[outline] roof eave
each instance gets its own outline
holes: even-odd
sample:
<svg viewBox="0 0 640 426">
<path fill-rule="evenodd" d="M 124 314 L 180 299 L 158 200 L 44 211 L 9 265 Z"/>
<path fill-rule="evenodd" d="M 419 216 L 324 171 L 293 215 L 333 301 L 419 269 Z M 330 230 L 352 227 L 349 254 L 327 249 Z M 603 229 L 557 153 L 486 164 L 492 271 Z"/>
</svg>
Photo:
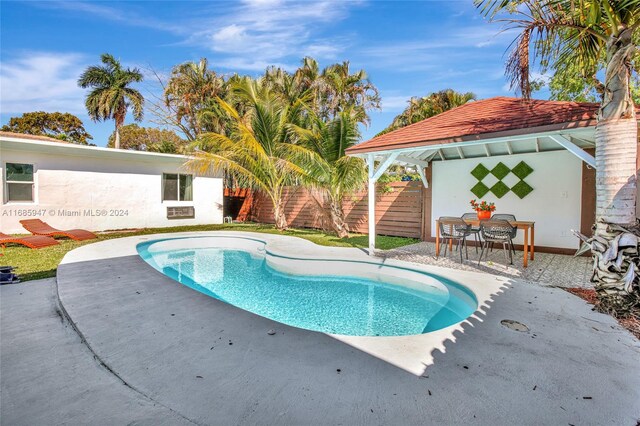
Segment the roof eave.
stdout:
<svg viewBox="0 0 640 426">
<path fill-rule="evenodd" d="M 126 150 L 118 150 L 111 148 L 90 146 L 67 143 L 54 142 L 16 137 L 12 137 L 0 135 L 0 146 L 4 142 L 10 145 L 15 144 L 15 146 L 24 151 L 43 152 L 63 152 L 67 155 L 118 158 L 130 160 L 153 161 L 181 161 L 185 162 L 191 158 L 185 155 L 160 153 L 144 151 Z"/>
<path fill-rule="evenodd" d="M 546 133 L 552 133 L 560 131 L 570 131 L 583 130 L 590 127 L 594 127 L 597 123 L 597 119 L 590 119 L 588 120 L 576 121 L 542 126 L 532 127 L 495 132 L 461 136 L 451 138 L 432 140 L 425 140 L 406 142 L 392 145 L 368 147 L 363 146 L 374 140 L 350 147 L 346 151 L 346 155 L 356 156 L 359 154 L 386 152 L 398 150 L 409 150 L 413 148 L 435 149 L 447 147 L 453 147 L 470 142 L 492 141 L 527 135 L 531 135 L 531 137 L 542 136 Z"/>
</svg>

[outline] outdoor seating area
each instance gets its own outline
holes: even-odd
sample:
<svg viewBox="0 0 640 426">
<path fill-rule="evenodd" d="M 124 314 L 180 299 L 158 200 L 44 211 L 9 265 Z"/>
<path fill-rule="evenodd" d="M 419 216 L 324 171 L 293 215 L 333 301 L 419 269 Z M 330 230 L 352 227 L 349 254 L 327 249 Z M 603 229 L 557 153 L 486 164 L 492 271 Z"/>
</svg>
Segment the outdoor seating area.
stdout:
<svg viewBox="0 0 640 426">
<path fill-rule="evenodd" d="M 95 234 L 87 230 L 81 229 L 60 230 L 53 227 L 39 219 L 20 220 L 20 224 L 28 231 L 35 235 L 54 237 L 67 237 L 74 240 L 80 241 L 98 238 Z"/>
<path fill-rule="evenodd" d="M 377 254 L 387 259 L 394 259 L 419 264 L 472 272 L 481 272 L 491 274 L 497 277 L 503 277 L 519 279 L 531 284 L 567 288 L 582 288 L 589 289 L 594 287 L 590 281 L 592 273 L 593 261 L 590 257 L 562 254 L 537 252 L 535 261 L 525 268 L 522 262 L 516 261 L 512 264 L 506 264 L 502 248 L 486 252 L 480 261 L 479 255 L 472 255 L 470 249 L 470 259 L 461 263 L 455 249 L 453 255 L 437 256 L 437 250 L 435 242 L 426 241 L 381 252 Z M 513 259 L 521 258 L 523 252 L 517 249 Z"/>
<path fill-rule="evenodd" d="M 0 246 L 2 246 L 3 252 L 6 244 L 15 244 L 22 245 L 28 247 L 32 249 L 36 249 L 50 246 L 59 244 L 55 239 L 48 236 L 37 235 L 20 237 L 18 236 L 13 236 L 0 232 Z"/>
<path fill-rule="evenodd" d="M 94 233 L 83 229 L 59 230 L 38 219 L 20 220 L 22 227 L 33 234 L 28 236 L 14 236 L 0 232 L 0 246 L 2 249 L 2 255 L 4 255 L 4 251 L 7 245 L 11 244 L 16 245 L 21 245 L 33 249 L 39 249 L 56 245 L 60 243 L 54 238 L 59 237 L 68 238 L 75 241 L 84 241 L 98 238 Z"/>
<path fill-rule="evenodd" d="M 456 251 L 460 251 L 460 263 L 463 263 L 462 249 L 465 250 L 466 259 L 468 260 L 468 237 L 474 236 L 476 253 L 479 247 L 478 266 L 484 255 L 493 250 L 496 244 L 502 245 L 505 258 L 505 265 L 512 265 L 516 252 L 514 242 L 519 230 L 523 230 L 524 235 L 523 258 L 523 268 L 528 267 L 529 260 L 534 260 L 535 248 L 534 244 L 535 232 L 535 221 L 517 221 L 514 214 L 495 214 L 486 219 L 480 219 L 476 213 L 466 213 L 459 217 L 441 217 L 436 220 L 437 233 L 436 238 L 436 257 L 440 257 L 441 245 L 445 245 L 444 255 L 446 256 L 448 248 L 450 253 L 456 241 Z"/>
</svg>

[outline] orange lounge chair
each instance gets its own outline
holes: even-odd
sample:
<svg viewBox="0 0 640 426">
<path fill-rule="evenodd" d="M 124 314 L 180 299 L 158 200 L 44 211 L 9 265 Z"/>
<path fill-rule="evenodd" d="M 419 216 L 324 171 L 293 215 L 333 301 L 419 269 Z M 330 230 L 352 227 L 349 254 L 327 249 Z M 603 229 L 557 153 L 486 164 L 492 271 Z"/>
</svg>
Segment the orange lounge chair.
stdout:
<svg viewBox="0 0 640 426">
<path fill-rule="evenodd" d="M 21 225 L 28 231 L 35 235 L 42 235 L 51 237 L 64 236 L 79 241 L 97 238 L 95 234 L 89 231 L 80 229 L 64 230 L 59 230 L 38 219 L 31 219 L 29 220 L 24 220 L 20 221 Z"/>
<path fill-rule="evenodd" d="M 4 249 L 5 245 L 11 243 L 20 244 L 28 247 L 32 249 L 36 249 L 59 244 L 56 240 L 50 237 L 46 236 L 37 235 L 20 237 L 8 235 L 0 232 L 0 245 Z"/>
</svg>

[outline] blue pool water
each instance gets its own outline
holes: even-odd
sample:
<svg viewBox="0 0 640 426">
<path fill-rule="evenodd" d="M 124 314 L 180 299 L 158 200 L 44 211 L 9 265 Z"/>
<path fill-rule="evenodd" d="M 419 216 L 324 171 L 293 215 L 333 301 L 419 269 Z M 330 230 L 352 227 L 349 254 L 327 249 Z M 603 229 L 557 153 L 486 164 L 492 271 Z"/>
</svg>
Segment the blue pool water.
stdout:
<svg viewBox="0 0 640 426">
<path fill-rule="evenodd" d="M 237 249 L 208 247 L 204 248 L 150 251 L 149 247 L 158 240 L 138 245 L 138 250 L 142 258 L 159 271 L 185 285 L 210 296 L 240 308 L 285 324 L 306 329 L 335 334 L 362 336 L 391 336 L 420 334 L 439 329 L 462 321 L 474 312 L 477 304 L 468 289 L 440 279 L 444 286 L 438 287 L 425 286 L 419 290 L 367 279 L 347 276 L 310 276 L 282 274 L 267 266 L 264 257 Z"/>
</svg>

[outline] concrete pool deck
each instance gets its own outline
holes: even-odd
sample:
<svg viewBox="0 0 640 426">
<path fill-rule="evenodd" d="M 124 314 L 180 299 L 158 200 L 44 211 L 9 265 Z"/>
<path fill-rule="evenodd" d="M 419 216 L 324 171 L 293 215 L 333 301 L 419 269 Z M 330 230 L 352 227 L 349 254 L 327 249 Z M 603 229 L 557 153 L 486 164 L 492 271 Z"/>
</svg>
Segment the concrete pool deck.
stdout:
<svg viewBox="0 0 640 426">
<path fill-rule="evenodd" d="M 0 287 L 0 391 L 0 422 L 4 425 L 104 425 L 109 424 L 168 425 L 191 425 L 191 422 L 124 385 L 120 380 L 95 360 L 92 354 L 69 324 L 63 321 L 56 306 L 56 292 L 55 279 L 47 279 Z"/>
<path fill-rule="evenodd" d="M 135 253 L 135 244 L 154 235 L 111 240 L 85 246 L 70 252 L 58 268 L 57 291 L 60 307 L 97 358 L 117 378 L 112 385 L 123 387 L 143 400 L 152 402 L 180 420 L 201 424 L 470 424 L 635 424 L 640 417 L 640 342 L 608 316 L 593 312 L 584 301 L 559 289 L 546 288 L 478 273 L 423 266 L 424 271 L 447 276 L 489 294 L 484 306 L 473 318 L 438 335 L 413 339 L 395 338 L 373 338 L 374 344 L 290 327 L 234 307 L 183 286 L 151 268 Z M 300 255 L 370 259 L 358 249 L 321 248 L 291 237 L 263 236 Z M 3 405 L 3 414 L 23 424 L 43 424 L 29 420 L 28 412 L 15 413 L 15 407 Z M 517 332 L 500 325 L 503 318 L 527 324 L 529 332 Z M 171 235 L 239 235 L 243 233 L 219 232 Z M 20 391 L 6 385 L 3 376 L 2 393 Z M 416 359 L 427 361 L 417 369 Z M 108 417 L 96 423 L 112 423 Z M 404 352 L 408 359 L 396 358 Z M 264 238 L 252 233 L 249 238 Z"/>
</svg>

